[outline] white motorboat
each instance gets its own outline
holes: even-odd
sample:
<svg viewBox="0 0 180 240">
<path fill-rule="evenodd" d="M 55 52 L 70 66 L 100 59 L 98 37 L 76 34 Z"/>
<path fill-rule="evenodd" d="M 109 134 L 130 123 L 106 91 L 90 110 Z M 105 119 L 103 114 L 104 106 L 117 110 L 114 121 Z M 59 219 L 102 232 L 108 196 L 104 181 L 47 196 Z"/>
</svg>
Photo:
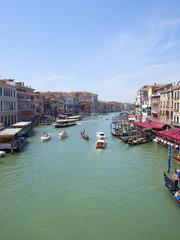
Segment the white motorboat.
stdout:
<svg viewBox="0 0 180 240">
<path fill-rule="evenodd" d="M 4 151 L 0 151 L 0 157 L 4 157 L 6 152 Z"/>
<path fill-rule="evenodd" d="M 59 134 L 59 139 L 63 139 L 67 137 L 67 132 L 65 131 L 61 131 Z"/>
<path fill-rule="evenodd" d="M 44 133 L 41 137 L 41 141 L 46 141 L 50 140 L 51 136 L 49 133 Z"/>
<path fill-rule="evenodd" d="M 106 137 L 104 133 L 99 131 L 96 133 L 97 138 L 100 139 L 105 139 Z"/>
</svg>

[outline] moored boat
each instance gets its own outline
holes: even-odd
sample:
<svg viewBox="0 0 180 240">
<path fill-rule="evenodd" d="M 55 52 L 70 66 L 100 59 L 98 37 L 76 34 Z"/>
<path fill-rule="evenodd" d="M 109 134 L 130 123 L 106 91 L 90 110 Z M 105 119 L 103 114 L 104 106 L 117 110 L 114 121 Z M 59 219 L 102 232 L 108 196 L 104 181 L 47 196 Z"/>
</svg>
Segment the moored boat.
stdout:
<svg viewBox="0 0 180 240">
<path fill-rule="evenodd" d="M 106 145 L 105 139 L 98 139 L 96 143 L 96 149 L 104 149 L 105 147 L 105 143 Z"/>
<path fill-rule="evenodd" d="M 97 138 L 100 139 L 105 139 L 106 137 L 104 133 L 99 131 L 96 133 Z"/>
<path fill-rule="evenodd" d="M 65 131 L 61 131 L 59 134 L 59 139 L 65 139 L 67 136 L 67 132 Z"/>
<path fill-rule="evenodd" d="M 176 194 L 178 190 L 179 192 L 180 188 L 177 188 L 175 189 L 173 180 L 167 177 L 168 176 L 164 173 L 165 186 L 167 187 L 172 196 L 176 203 L 180 206 L 180 201 L 177 199 Z"/>
<path fill-rule="evenodd" d="M 46 141 L 50 140 L 51 136 L 49 133 L 44 133 L 41 137 L 41 141 Z"/>
<path fill-rule="evenodd" d="M 173 155 L 174 160 L 179 163 L 180 163 L 180 154 L 175 154 L 177 155 Z"/>
<path fill-rule="evenodd" d="M 6 152 L 4 151 L 0 151 L 0 157 L 4 157 Z"/>
</svg>

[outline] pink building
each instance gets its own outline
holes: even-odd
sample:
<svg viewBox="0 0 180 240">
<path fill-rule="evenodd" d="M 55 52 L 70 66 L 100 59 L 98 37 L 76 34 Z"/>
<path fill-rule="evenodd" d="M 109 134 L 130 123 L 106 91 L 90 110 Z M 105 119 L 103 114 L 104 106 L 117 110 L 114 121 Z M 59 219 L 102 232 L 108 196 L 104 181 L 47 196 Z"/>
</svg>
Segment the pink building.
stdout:
<svg viewBox="0 0 180 240">
<path fill-rule="evenodd" d="M 34 102 L 34 89 L 33 89 L 30 87 L 26 86 L 25 87 L 23 82 L 16 82 L 17 92 L 17 97 L 18 115 L 18 121 L 25 121 L 27 120 L 35 117 Z"/>
</svg>

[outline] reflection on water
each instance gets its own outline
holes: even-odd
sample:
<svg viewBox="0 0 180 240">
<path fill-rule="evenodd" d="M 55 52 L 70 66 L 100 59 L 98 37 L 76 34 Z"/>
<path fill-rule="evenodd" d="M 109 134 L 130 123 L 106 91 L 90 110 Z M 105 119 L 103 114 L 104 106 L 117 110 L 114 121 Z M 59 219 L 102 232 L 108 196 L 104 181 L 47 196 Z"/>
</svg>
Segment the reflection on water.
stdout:
<svg viewBox="0 0 180 240">
<path fill-rule="evenodd" d="M 76 239 L 102 240 L 107 239 L 131 239 L 171 239 L 179 236 L 178 226 L 179 210 L 166 188 L 163 186 L 153 190 L 148 188 L 163 184 L 163 172 L 167 170 L 168 150 L 160 145 L 152 143 L 135 146 L 130 146 L 116 138 L 111 136 L 110 131 L 111 115 L 108 120 L 99 119 L 99 115 L 86 118 L 73 127 L 67 128 L 68 137 L 62 140 L 58 139 L 59 129 L 54 128 L 54 125 L 37 127 L 22 152 L 13 155 L 8 154 L 3 158 L 0 167 L 0 178 L 1 182 L 0 189 L 1 202 L 0 215 L 0 234 L 2 239 L 34 240 L 49 239 L 61 239 L 65 240 Z M 107 145 L 105 150 L 96 150 L 96 131 L 103 131 L 107 137 Z M 40 137 L 44 131 L 48 132 L 53 136 L 49 142 L 41 142 Z M 84 128 L 89 136 L 89 141 L 82 138 L 80 133 Z M 176 162 L 171 160 L 171 176 L 178 166 Z"/>
</svg>

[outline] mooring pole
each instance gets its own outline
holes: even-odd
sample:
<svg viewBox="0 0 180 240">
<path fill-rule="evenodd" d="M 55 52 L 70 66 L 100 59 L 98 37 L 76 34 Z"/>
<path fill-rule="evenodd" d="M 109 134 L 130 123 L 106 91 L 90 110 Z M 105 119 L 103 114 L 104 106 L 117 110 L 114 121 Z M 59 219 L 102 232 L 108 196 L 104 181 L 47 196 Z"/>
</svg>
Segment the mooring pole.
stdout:
<svg viewBox="0 0 180 240">
<path fill-rule="evenodd" d="M 170 168 L 171 156 L 171 144 L 169 144 L 168 151 L 168 174 L 170 172 Z"/>
</svg>

